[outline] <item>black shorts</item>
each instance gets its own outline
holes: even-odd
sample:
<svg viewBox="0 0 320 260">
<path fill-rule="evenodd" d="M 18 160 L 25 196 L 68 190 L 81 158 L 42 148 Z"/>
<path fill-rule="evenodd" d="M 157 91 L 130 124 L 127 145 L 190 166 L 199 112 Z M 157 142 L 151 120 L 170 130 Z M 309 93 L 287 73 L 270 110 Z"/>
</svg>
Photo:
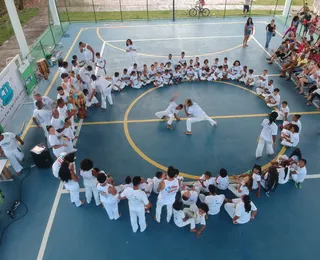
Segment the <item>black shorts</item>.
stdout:
<svg viewBox="0 0 320 260">
<path fill-rule="evenodd" d="M 249 7 L 250 9 L 249 5 L 244 5 L 243 8 L 243 12 L 247 11 L 248 13 L 249 11 Z"/>
</svg>

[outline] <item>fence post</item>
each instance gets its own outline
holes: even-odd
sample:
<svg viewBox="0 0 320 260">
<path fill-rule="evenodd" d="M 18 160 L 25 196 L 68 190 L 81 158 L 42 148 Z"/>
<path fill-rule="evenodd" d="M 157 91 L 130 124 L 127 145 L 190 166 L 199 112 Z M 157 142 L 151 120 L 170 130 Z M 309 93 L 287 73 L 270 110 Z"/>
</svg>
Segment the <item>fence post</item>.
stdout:
<svg viewBox="0 0 320 260">
<path fill-rule="evenodd" d="M 94 13 L 95 22 L 97 23 L 97 21 L 95 9 L 94 0 L 92 0 L 92 5 Z"/>
<path fill-rule="evenodd" d="M 175 21 L 175 0 L 173 0 L 173 10 L 172 8 L 173 14 L 173 21 Z"/>
<path fill-rule="evenodd" d="M 147 19 L 149 22 L 149 13 L 148 4 L 148 0 L 146 0 L 147 10 Z"/>
<path fill-rule="evenodd" d="M 251 0 L 249 10 L 249 18 L 251 16 L 251 12 L 253 3 L 253 0 Z"/>
<path fill-rule="evenodd" d="M 223 17 L 224 19 L 225 17 L 226 12 L 227 0 L 225 0 L 225 5 Z"/>
<path fill-rule="evenodd" d="M 121 0 L 119 0 L 119 4 L 120 10 L 121 21 L 123 22 L 123 20 L 122 7 Z"/>
<path fill-rule="evenodd" d="M 292 0 L 290 3 L 289 10 L 286 17 L 285 24 L 285 28 L 287 25 L 287 23 L 290 12 L 292 3 Z"/>
<path fill-rule="evenodd" d="M 70 19 L 68 10 L 66 0 L 64 0 L 66 11 L 68 19 L 69 24 L 70 23 Z"/>
<path fill-rule="evenodd" d="M 46 54 L 44 50 L 43 46 L 41 42 L 42 38 L 41 38 L 39 42 L 40 44 L 41 49 L 43 53 L 43 57 L 45 58 Z M 31 53 L 31 52 L 30 51 L 30 53 Z"/>
<path fill-rule="evenodd" d="M 277 0 L 276 3 L 274 12 L 273 17 L 275 17 L 276 12 L 278 4 L 278 1 L 280 0 Z"/>
<path fill-rule="evenodd" d="M 58 16 L 60 23 L 60 27 L 63 34 L 64 34 L 64 32 L 61 21 L 60 16 L 57 5 L 56 5 L 57 9 Z M 58 0 L 55 0 L 56 3 L 57 3 Z"/>
</svg>

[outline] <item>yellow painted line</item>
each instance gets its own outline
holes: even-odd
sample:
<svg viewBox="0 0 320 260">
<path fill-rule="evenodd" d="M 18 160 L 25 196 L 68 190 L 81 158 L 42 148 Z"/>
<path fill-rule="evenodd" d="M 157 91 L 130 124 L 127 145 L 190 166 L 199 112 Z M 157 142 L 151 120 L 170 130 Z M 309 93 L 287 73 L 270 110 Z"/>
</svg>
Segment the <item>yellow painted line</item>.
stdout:
<svg viewBox="0 0 320 260">
<path fill-rule="evenodd" d="M 129 114 L 132 109 L 139 100 L 149 93 L 157 89 L 158 88 L 152 88 L 138 96 L 129 106 L 125 113 L 124 120 L 124 132 L 127 139 L 130 145 L 134 151 L 138 154 L 146 161 L 157 168 L 162 170 L 165 171 L 167 170 L 167 167 L 155 161 L 149 157 L 139 149 L 139 148 L 134 142 L 131 137 L 128 126 L 129 119 L 128 121 Z M 181 172 L 180 175 L 187 178 L 193 179 L 197 179 L 200 177 L 198 176 L 187 173 L 185 173 Z M 283 147 L 279 153 L 275 158 L 277 158 L 283 154 L 283 153 L 287 150 Z M 240 88 L 244 88 L 242 87 L 231 83 L 221 82 L 224 84 L 235 86 Z M 264 169 L 268 167 L 270 163 L 263 166 Z M 257 96 L 253 91 L 247 90 L 247 91 L 252 93 L 256 95 Z"/>
<path fill-rule="evenodd" d="M 67 59 L 71 52 L 79 37 L 83 30 L 82 28 L 81 28 L 73 42 L 66 55 L 64 59 Z M 28 123 L 21 136 L 22 141 L 23 140 L 31 127 L 33 127 L 32 124 L 33 120 L 32 117 L 31 117 Z M 49 86 L 44 95 L 48 95 L 51 89 L 59 75 L 59 71 L 57 71 L 52 80 Z"/>
<path fill-rule="evenodd" d="M 219 54 L 233 50 L 239 48 L 243 46 L 244 45 L 240 44 L 238 45 L 221 51 L 209 53 L 199 54 L 189 55 L 184 56 L 188 58 L 197 57 L 210 56 Z M 116 46 L 103 39 L 103 38 L 100 34 L 100 28 L 97 28 L 96 31 L 97 35 L 100 39 L 103 42 L 107 45 L 122 52 L 126 52 L 126 50 L 122 48 Z M 167 55 L 157 55 L 142 53 L 138 52 L 137 55 L 140 56 L 152 57 L 159 58 L 167 58 Z M 254 36 L 254 34 L 249 38 L 248 42 L 252 40 L 252 36 Z M 173 56 L 173 57 L 177 58 L 181 56 Z"/>
</svg>

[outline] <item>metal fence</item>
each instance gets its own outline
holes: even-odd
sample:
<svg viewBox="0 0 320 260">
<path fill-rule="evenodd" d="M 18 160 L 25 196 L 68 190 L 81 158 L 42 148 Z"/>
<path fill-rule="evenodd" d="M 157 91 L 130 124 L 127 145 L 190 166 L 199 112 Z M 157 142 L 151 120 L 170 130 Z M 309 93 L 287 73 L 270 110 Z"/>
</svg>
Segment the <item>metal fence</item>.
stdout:
<svg viewBox="0 0 320 260">
<path fill-rule="evenodd" d="M 107 21 L 143 20 L 162 19 L 171 19 L 190 18 L 203 19 L 207 17 L 218 17 L 223 18 L 231 16 L 242 16 L 243 12 L 245 0 L 205 0 L 205 5 L 202 7 L 197 0 L 56 0 L 56 4 L 60 17 L 61 21 L 74 22 L 84 21 L 86 22 L 90 21 L 94 22 Z M 249 16 L 270 16 L 281 15 L 284 8 L 285 0 L 250 0 Z M 292 0 L 292 4 L 290 8 L 289 16 L 298 11 L 306 2 L 311 6 L 313 5 L 313 0 Z M 291 20 L 288 16 L 282 20 Z M 204 7 L 208 9 L 203 10 Z"/>
</svg>

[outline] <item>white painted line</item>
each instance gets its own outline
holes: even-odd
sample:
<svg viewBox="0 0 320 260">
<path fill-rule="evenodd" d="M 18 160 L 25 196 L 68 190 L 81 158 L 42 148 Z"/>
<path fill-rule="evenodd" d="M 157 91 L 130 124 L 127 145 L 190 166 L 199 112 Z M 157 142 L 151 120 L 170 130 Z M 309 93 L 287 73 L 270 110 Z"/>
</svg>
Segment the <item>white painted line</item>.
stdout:
<svg viewBox="0 0 320 260">
<path fill-rule="evenodd" d="M 38 253 L 37 260 L 41 260 L 43 259 L 46 247 L 50 233 L 53 223 L 56 213 L 60 199 L 61 195 L 61 190 L 63 186 L 63 184 L 64 183 L 60 182 L 55 198 L 52 208 L 50 213 L 49 218 L 43 237 L 40 248 Z"/>
<path fill-rule="evenodd" d="M 77 130 L 75 136 L 78 137 L 74 139 L 73 144 L 75 146 L 76 146 L 79 136 L 81 128 L 82 128 L 83 123 L 83 119 L 80 119 L 78 124 L 77 126 Z"/>
<path fill-rule="evenodd" d="M 309 175 L 308 175 L 304 178 L 307 179 L 315 179 L 320 178 L 320 174 L 311 174 Z"/>
<path fill-rule="evenodd" d="M 229 38 L 243 38 L 243 35 L 236 36 L 232 35 L 234 36 L 212 36 L 194 37 L 185 37 L 167 38 L 161 38 L 143 39 L 133 39 L 134 42 L 138 42 L 153 41 L 160 41 L 177 40 L 191 40 L 208 39 L 212 39 Z M 125 39 L 123 40 L 114 40 L 106 41 L 109 43 L 125 42 L 127 40 Z"/>
<path fill-rule="evenodd" d="M 272 55 L 259 43 L 253 35 L 252 38 L 263 50 L 270 58 Z"/>
</svg>

